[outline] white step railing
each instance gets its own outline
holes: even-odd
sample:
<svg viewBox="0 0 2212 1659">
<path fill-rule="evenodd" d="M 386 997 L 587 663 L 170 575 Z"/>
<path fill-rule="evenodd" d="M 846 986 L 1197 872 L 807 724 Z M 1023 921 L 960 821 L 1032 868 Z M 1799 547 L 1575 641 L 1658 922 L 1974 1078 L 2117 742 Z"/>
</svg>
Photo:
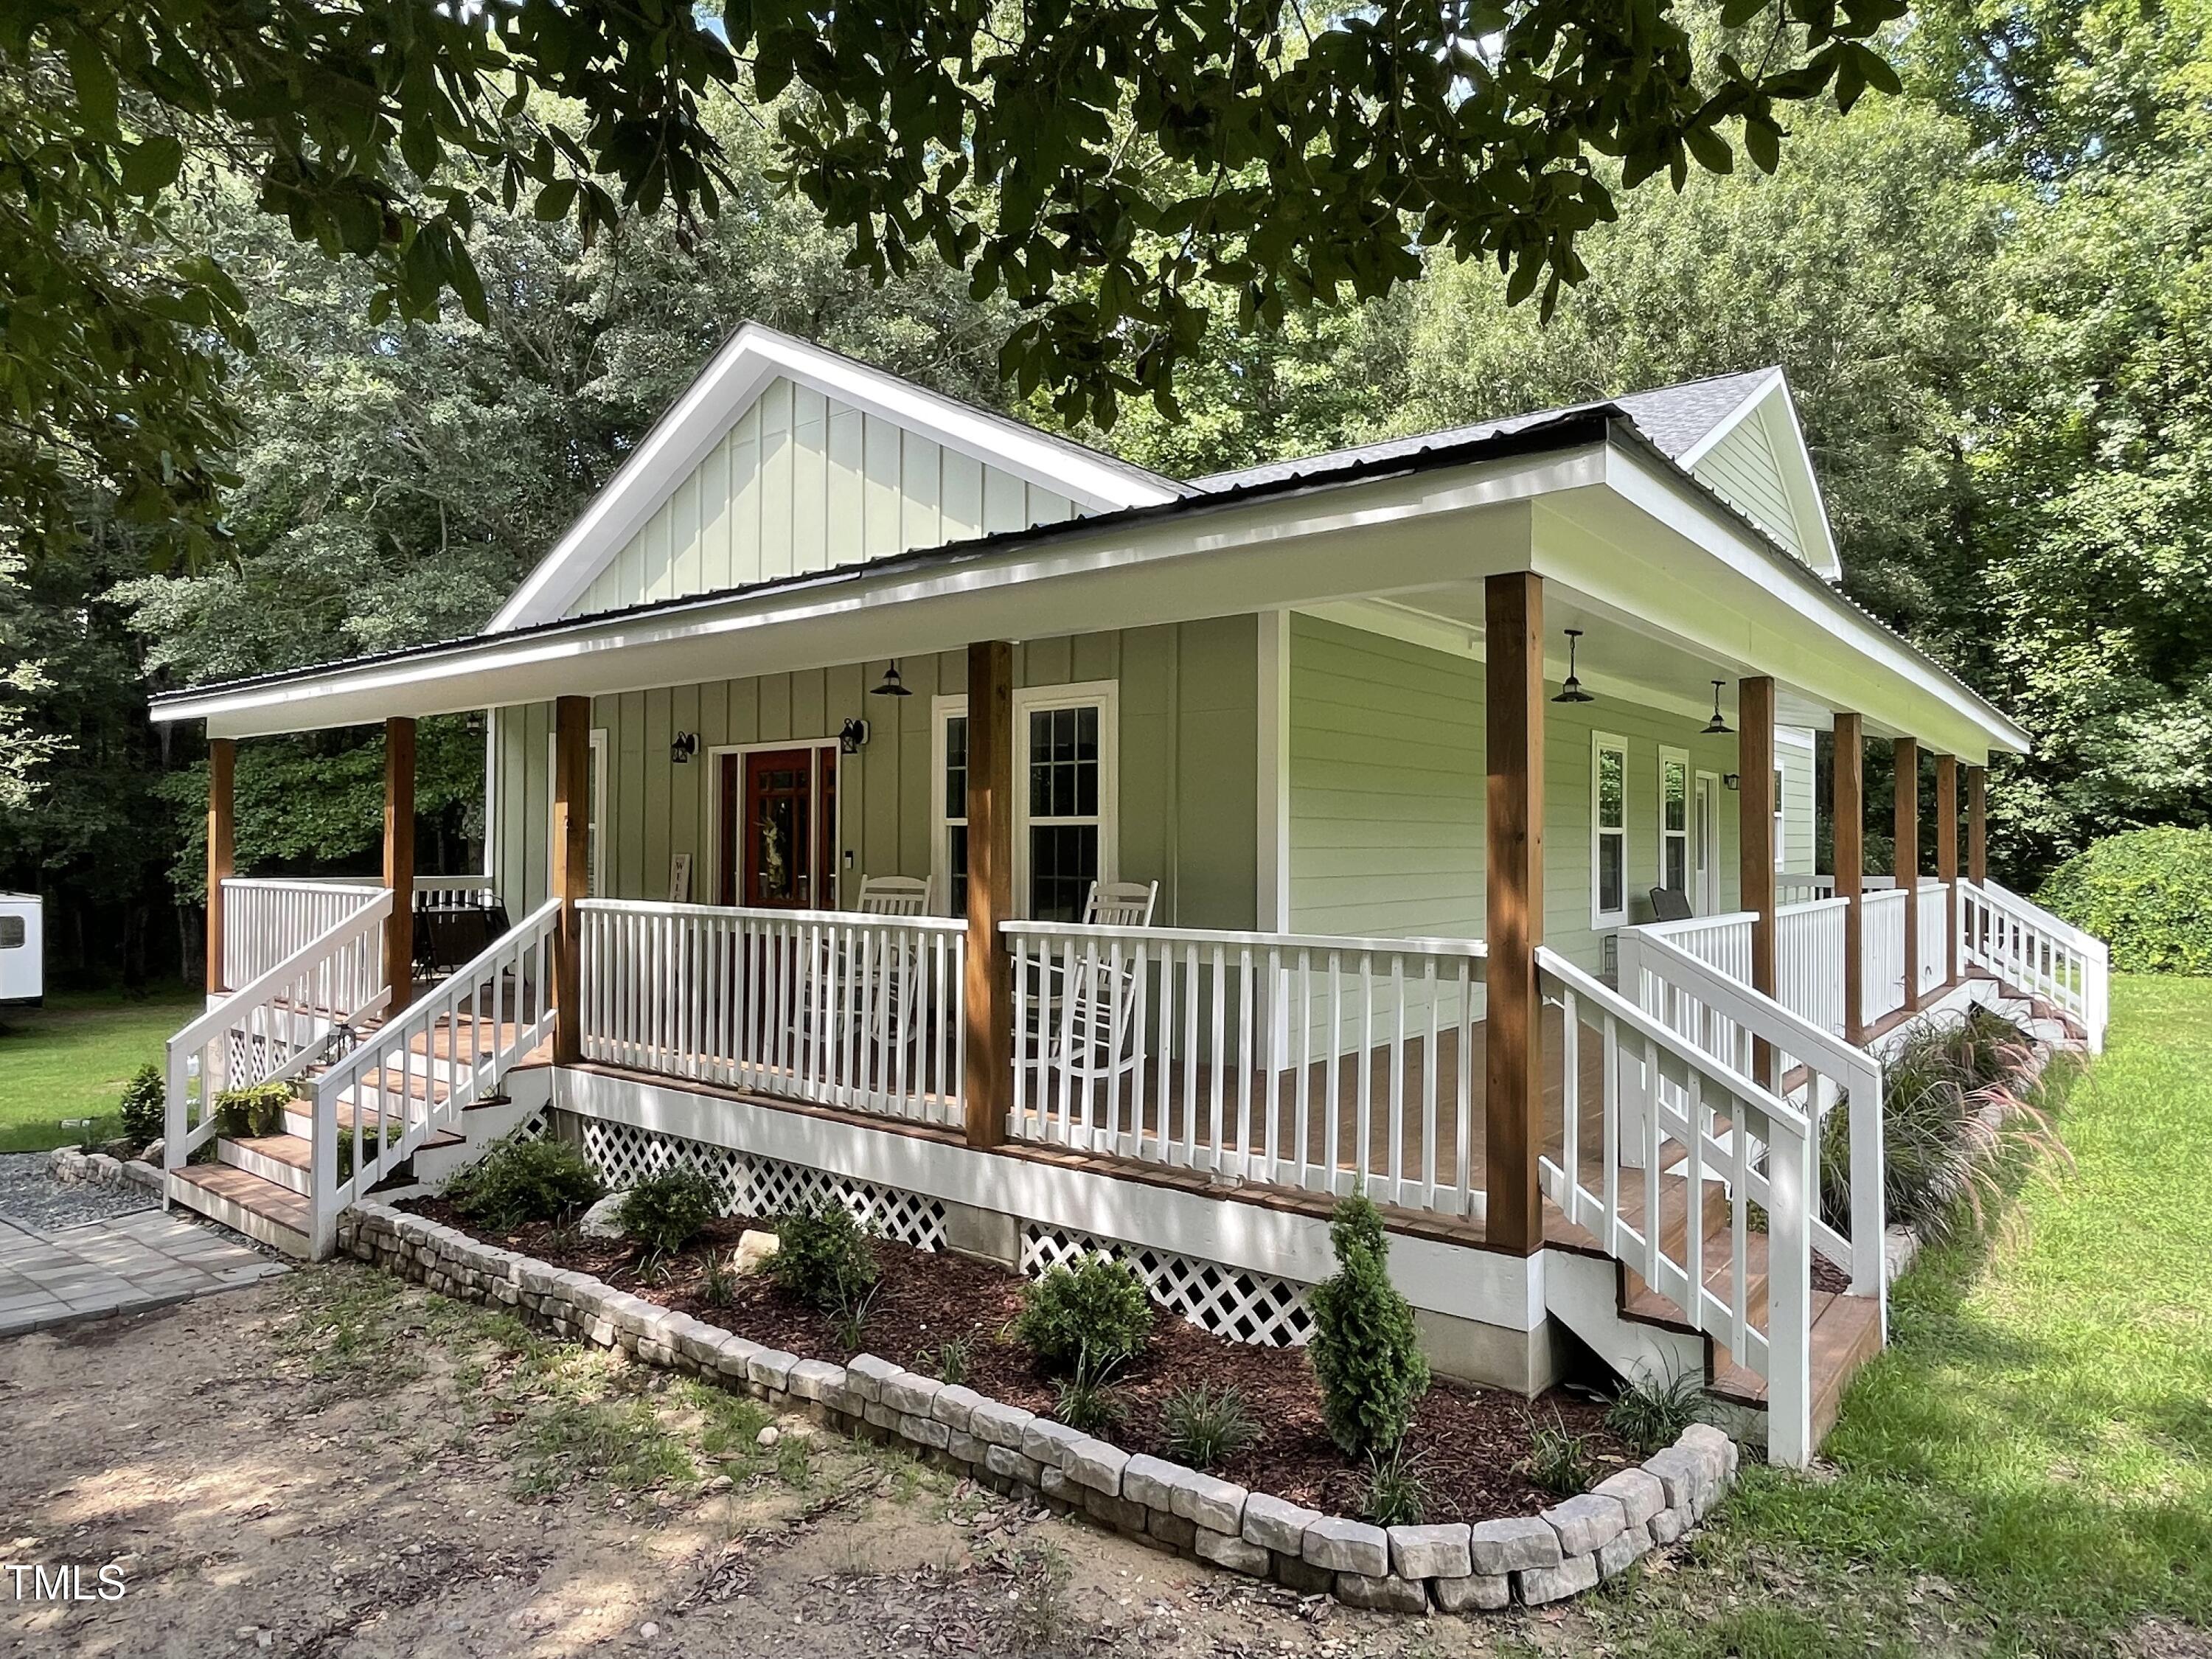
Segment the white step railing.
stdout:
<svg viewBox="0 0 2212 1659">
<path fill-rule="evenodd" d="M 1802 1467 L 1812 1458 L 1811 1267 L 1818 1221 L 1817 1130 L 1809 1116 L 1705 1053 L 1547 946 L 1536 952 L 1543 998 L 1561 1011 L 1566 1045 L 1557 1157 L 1547 1150 L 1539 1163 L 1545 1193 L 1569 1218 L 1682 1311 L 1686 1321 L 1766 1383 L 1769 1454 L 1774 1462 Z M 1594 1042 L 1599 1052 L 1597 1099 L 1586 1093 L 1582 1054 Z M 1709 1204 L 1717 1197 L 1723 1207 L 1720 1232 L 1709 1237 Z M 1754 1246 L 1753 1206 L 1765 1213 L 1765 1228 Z"/>
<path fill-rule="evenodd" d="M 961 1004 L 965 956 L 965 922 L 951 919 L 590 900 L 582 902 L 582 1053 L 588 1060 L 930 1124 L 960 1121 L 965 1030 Z"/>
<path fill-rule="evenodd" d="M 1014 1097 L 1007 1132 L 1014 1138 L 1339 1195 L 1363 1187 L 1377 1202 L 1462 1215 L 1479 1212 L 1481 1176 L 1470 1164 L 1481 1133 L 1474 1025 L 1482 1018 L 1484 945 L 1478 940 L 1395 939 L 1022 922 L 1004 924 L 1014 968 Z"/>
<path fill-rule="evenodd" d="M 1884 1066 L 1872 1054 L 1638 927 L 1622 932 L 1620 992 L 1648 1015 L 1733 1073 L 1759 1079 L 1760 1043 L 1771 1050 L 1768 1073 L 1784 1097 L 1800 1106 L 1813 1124 L 1825 1126 L 1838 1104 L 1872 1103 L 1870 1109 L 1850 1112 L 1847 1167 L 1832 1173 L 1831 1183 L 1850 1194 L 1851 1231 L 1848 1237 L 1820 1222 L 1817 1202 L 1823 1146 L 1817 1139 L 1810 1158 L 1815 1187 L 1814 1243 L 1820 1252 L 1849 1273 L 1853 1294 L 1881 1296 L 1884 1285 L 1881 1110 Z M 1718 1048 L 1698 1041 L 1698 1033 L 1716 1030 L 1728 1033 L 1734 1046 Z"/>
<path fill-rule="evenodd" d="M 1862 1024 L 1869 1028 L 1905 1006 L 1905 921 L 1908 894 L 1893 887 L 1863 893 L 1862 899 L 1861 971 Z"/>
<path fill-rule="evenodd" d="M 1642 925 L 1645 935 L 1666 939 L 1671 945 L 1747 984 L 1752 977 L 1753 930 L 1757 918 L 1753 912 L 1742 911 Z"/>
<path fill-rule="evenodd" d="M 1962 957 L 1966 963 L 1981 967 L 2016 988 L 2049 1002 L 2081 1028 L 2090 1053 L 2101 1052 L 2109 1010 L 2109 954 L 2106 944 L 1997 884 L 1960 884 Z"/>
<path fill-rule="evenodd" d="M 313 1254 L 319 1259 L 330 1253 L 338 1215 L 415 1154 L 429 1134 L 451 1127 L 465 1107 L 494 1096 L 507 1071 L 552 1035 L 552 953 L 562 906 L 553 898 L 415 1002 L 360 1041 L 315 1079 L 311 1105 Z"/>
<path fill-rule="evenodd" d="M 222 984 L 233 990 L 244 988 L 372 902 L 386 890 L 374 881 L 290 878 L 234 878 L 223 881 Z"/>
<path fill-rule="evenodd" d="M 1949 926 L 1952 912 L 1949 887 L 1942 882 L 1923 880 L 1917 892 L 1917 915 L 1918 989 L 1923 997 L 1941 988 L 1948 980 Z"/>
<path fill-rule="evenodd" d="M 392 904 L 388 890 L 369 890 L 366 902 L 342 911 L 336 921 L 229 994 L 169 1039 L 167 1045 L 164 1168 L 175 1170 L 217 1132 L 214 1103 L 225 1090 L 296 1077 L 351 1025 L 381 1011 L 388 1000 L 383 977 L 383 927 Z"/>
</svg>

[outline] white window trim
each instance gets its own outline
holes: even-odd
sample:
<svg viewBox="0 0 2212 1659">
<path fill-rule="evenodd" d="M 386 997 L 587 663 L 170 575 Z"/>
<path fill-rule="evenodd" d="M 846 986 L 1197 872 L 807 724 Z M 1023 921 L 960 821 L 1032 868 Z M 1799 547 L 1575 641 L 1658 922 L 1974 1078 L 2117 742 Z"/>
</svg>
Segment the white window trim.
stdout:
<svg viewBox="0 0 2212 1659">
<path fill-rule="evenodd" d="M 1590 761 L 1590 830 L 1589 872 L 1591 923 L 1594 931 L 1625 925 L 1627 920 L 1629 885 L 1627 848 L 1628 793 L 1628 740 L 1612 732 L 1593 732 Z M 1623 822 L 1618 830 L 1603 828 L 1600 806 L 1601 754 L 1610 749 L 1621 757 Z M 1617 911 L 1601 909 L 1601 853 L 1602 836 L 1617 834 L 1621 842 L 1621 906 Z"/>
<path fill-rule="evenodd" d="M 1029 715 L 1035 712 L 1069 707 L 1096 706 L 1099 708 L 1099 881 L 1118 880 L 1119 681 L 1103 680 L 1017 689 L 1012 693 L 1014 805 L 1012 892 L 1015 915 L 1027 919 L 1030 887 L 1029 835 L 1030 822 L 1026 775 L 1030 762 Z M 932 766 L 931 775 L 932 872 L 936 891 L 951 903 L 950 822 L 944 810 L 944 780 L 947 755 L 946 721 L 968 713 L 968 698 L 963 695 L 934 696 L 932 704 Z"/>
<path fill-rule="evenodd" d="M 1723 785 L 1722 774 L 1700 769 L 1693 775 L 1692 801 L 1694 805 L 1698 790 L 1709 783 L 1712 809 L 1708 850 L 1711 862 L 1705 880 L 1700 881 L 1696 903 L 1699 915 L 1720 914 L 1722 868 L 1720 830 Z M 1697 848 L 1693 840 L 1692 853 L 1694 859 Z"/>
<path fill-rule="evenodd" d="M 589 731 L 591 795 L 588 824 L 591 867 L 589 873 L 590 896 L 608 897 L 604 876 L 605 852 L 605 811 L 607 777 L 608 728 L 594 726 Z M 548 732 L 547 819 L 549 839 L 552 823 L 557 762 L 557 732 Z M 551 883 L 551 861 L 549 844 L 549 890 Z"/>
<path fill-rule="evenodd" d="M 1784 871 L 1787 863 L 1788 796 L 1788 770 L 1778 758 L 1772 768 L 1774 796 L 1773 819 L 1773 848 L 1774 867 L 1778 872 Z"/>
<path fill-rule="evenodd" d="M 1658 750 L 1657 789 L 1657 873 L 1659 885 L 1666 883 L 1668 870 L 1668 841 L 1679 837 L 1683 844 L 1684 894 L 1693 900 L 1697 872 L 1694 864 L 1695 777 L 1686 750 L 1662 745 Z M 1684 825 L 1680 831 L 1668 830 L 1666 820 L 1667 799 L 1667 769 L 1670 761 L 1681 768 L 1684 787 Z"/>
</svg>

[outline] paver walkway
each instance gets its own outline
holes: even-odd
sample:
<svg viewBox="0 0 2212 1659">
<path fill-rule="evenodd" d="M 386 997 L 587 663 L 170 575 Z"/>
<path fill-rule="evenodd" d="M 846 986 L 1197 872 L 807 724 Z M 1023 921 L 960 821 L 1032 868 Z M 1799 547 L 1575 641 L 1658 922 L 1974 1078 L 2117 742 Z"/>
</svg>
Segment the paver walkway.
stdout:
<svg viewBox="0 0 2212 1659">
<path fill-rule="evenodd" d="M 180 1212 L 149 1209 L 117 1218 L 43 1232 L 0 1215 L 0 1338 L 86 1318 L 144 1310 L 208 1293 L 234 1288 L 287 1271 L 283 1266 Z"/>
</svg>

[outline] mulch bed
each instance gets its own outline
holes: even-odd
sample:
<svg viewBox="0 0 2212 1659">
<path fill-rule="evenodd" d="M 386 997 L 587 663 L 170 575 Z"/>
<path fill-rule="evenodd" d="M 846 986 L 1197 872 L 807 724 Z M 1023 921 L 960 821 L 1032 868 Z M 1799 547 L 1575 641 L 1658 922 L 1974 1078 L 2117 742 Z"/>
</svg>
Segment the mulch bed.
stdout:
<svg viewBox="0 0 2212 1659">
<path fill-rule="evenodd" d="M 1021 1304 L 1023 1281 L 990 1265 L 878 1239 L 872 1246 L 883 1275 L 857 1349 L 838 1343 L 834 1317 L 785 1296 L 764 1276 L 738 1280 L 729 1300 L 713 1305 L 702 1294 L 709 1254 L 727 1253 L 753 1221 L 729 1218 L 713 1223 L 687 1250 L 641 1274 L 637 1247 L 538 1222 L 503 1234 L 480 1227 L 442 1200 L 423 1197 L 400 1206 L 562 1268 L 589 1273 L 614 1286 L 799 1356 L 842 1362 L 864 1351 L 935 1376 L 940 1345 L 960 1339 L 969 1345 L 965 1384 L 994 1399 L 1047 1414 L 1054 1407 L 1054 1386 L 1010 1334 Z M 1147 1349 L 1122 1369 L 1114 1384 L 1127 1413 L 1108 1437 L 1125 1449 L 1172 1458 L 1159 1437 L 1162 1409 L 1171 1393 L 1196 1383 L 1237 1388 L 1261 1431 L 1254 1445 L 1212 1471 L 1226 1479 L 1330 1514 L 1357 1515 L 1363 1505 L 1367 1473 L 1337 1450 L 1322 1424 L 1319 1389 L 1303 1349 L 1260 1347 L 1213 1336 L 1163 1310 Z M 1468 1522 L 1530 1513 L 1559 1501 L 1520 1472 L 1533 1426 L 1553 1426 L 1588 1437 L 1587 1449 L 1601 1476 L 1641 1459 L 1602 1426 L 1603 1407 L 1558 1389 L 1533 1401 L 1437 1378 L 1419 1406 L 1410 1438 L 1429 1497 L 1425 1519 Z"/>
</svg>

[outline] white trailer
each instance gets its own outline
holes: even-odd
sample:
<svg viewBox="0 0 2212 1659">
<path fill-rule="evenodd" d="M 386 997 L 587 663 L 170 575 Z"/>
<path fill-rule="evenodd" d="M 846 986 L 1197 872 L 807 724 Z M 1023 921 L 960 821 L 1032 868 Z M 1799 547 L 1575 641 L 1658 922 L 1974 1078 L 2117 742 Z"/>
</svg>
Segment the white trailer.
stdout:
<svg viewBox="0 0 2212 1659">
<path fill-rule="evenodd" d="M 43 997 L 43 945 L 42 899 L 37 895 L 0 892 L 0 1003 L 38 1003 Z"/>
</svg>

